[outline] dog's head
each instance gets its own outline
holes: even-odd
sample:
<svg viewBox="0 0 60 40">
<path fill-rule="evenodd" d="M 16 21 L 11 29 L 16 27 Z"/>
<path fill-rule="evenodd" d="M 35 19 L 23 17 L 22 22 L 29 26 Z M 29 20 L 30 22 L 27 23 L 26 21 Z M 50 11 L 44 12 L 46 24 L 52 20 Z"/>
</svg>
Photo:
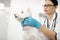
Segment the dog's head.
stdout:
<svg viewBox="0 0 60 40">
<path fill-rule="evenodd" d="M 21 21 L 23 19 L 26 17 L 31 17 L 32 13 L 31 15 L 31 11 L 30 8 L 26 8 L 28 9 L 21 10 L 20 12 L 14 14 L 15 18 Z"/>
<path fill-rule="evenodd" d="M 15 18 L 19 21 L 21 21 L 26 17 L 31 17 L 31 10 L 30 9 L 26 9 L 24 10 L 19 12 L 15 14 L 14 13 Z"/>
</svg>

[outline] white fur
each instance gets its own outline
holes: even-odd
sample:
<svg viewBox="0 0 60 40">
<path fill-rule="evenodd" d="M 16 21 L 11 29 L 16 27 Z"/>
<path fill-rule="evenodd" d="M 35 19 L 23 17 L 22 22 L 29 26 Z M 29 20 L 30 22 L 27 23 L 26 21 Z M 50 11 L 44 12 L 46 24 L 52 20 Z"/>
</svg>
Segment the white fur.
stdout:
<svg viewBox="0 0 60 40">
<path fill-rule="evenodd" d="M 24 31 L 24 40 L 49 40 L 42 32 L 38 31 L 39 30 L 34 27 L 28 27 L 30 28 L 26 28 Z M 25 27 L 24 26 L 24 28 L 25 28 Z"/>
</svg>

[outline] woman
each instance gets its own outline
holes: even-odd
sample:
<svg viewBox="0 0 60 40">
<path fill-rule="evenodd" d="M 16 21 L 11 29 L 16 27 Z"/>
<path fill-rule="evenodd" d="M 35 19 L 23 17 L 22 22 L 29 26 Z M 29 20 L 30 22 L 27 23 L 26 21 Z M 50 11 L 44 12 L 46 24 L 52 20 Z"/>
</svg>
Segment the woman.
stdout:
<svg viewBox="0 0 60 40">
<path fill-rule="evenodd" d="M 25 18 L 21 23 L 23 27 L 26 26 L 34 27 L 38 29 L 40 31 L 51 40 L 60 40 L 60 31 L 59 27 L 60 29 L 59 25 L 60 27 L 59 23 L 60 25 L 59 16 L 57 12 L 56 14 L 56 10 L 58 6 L 58 1 L 56 0 L 45 0 L 44 9 L 45 13 L 47 16 L 46 20 L 44 21 L 44 25 L 43 25 L 39 22 L 33 18 L 29 17 Z M 58 21 L 58 22 L 57 23 L 57 21 Z"/>
</svg>

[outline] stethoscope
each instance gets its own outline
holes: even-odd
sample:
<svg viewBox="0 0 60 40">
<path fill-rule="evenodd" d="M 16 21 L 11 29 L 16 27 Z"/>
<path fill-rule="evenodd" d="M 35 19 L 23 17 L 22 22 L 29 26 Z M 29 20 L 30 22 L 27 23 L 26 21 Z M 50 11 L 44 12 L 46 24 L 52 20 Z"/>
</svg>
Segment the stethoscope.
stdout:
<svg viewBox="0 0 60 40">
<path fill-rule="evenodd" d="M 56 26 L 57 20 L 57 16 L 58 16 L 56 12 L 55 17 L 53 20 L 51 30 L 53 30 L 54 31 Z M 44 24 L 47 19 L 47 28 L 51 27 L 50 26 L 48 22 L 48 20 L 47 18 L 44 22 Z"/>
</svg>

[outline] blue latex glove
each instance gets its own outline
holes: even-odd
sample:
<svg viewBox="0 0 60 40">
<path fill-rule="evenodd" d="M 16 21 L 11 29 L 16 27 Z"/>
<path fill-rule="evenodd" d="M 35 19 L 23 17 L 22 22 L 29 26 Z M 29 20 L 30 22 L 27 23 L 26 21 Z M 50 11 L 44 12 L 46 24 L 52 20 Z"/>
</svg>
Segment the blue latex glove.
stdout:
<svg viewBox="0 0 60 40">
<path fill-rule="evenodd" d="M 21 24 L 24 28 L 24 26 L 29 26 L 39 28 L 41 27 L 41 23 L 36 20 L 35 19 L 30 17 L 28 17 L 24 18 L 24 19 L 21 23 Z"/>
</svg>

